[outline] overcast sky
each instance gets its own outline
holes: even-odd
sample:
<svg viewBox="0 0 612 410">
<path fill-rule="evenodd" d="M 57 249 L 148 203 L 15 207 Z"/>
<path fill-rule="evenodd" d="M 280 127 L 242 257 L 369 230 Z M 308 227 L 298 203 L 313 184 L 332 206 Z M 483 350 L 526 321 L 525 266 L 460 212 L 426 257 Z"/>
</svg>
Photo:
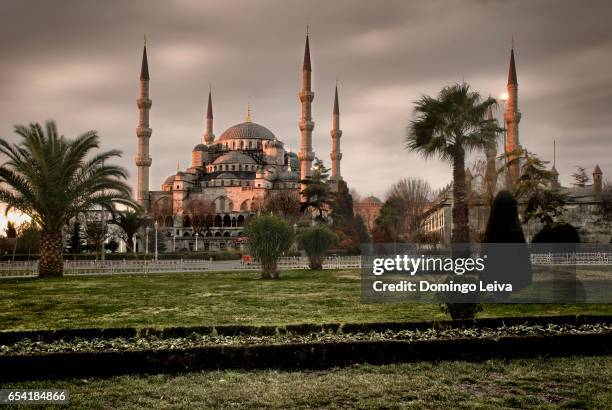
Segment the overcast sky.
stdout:
<svg viewBox="0 0 612 410">
<path fill-rule="evenodd" d="M 506 88 L 510 43 L 514 35 L 521 112 L 520 141 L 528 149 L 552 161 L 553 139 L 557 139 L 557 164 L 562 182 L 569 185 L 575 165 L 582 165 L 590 172 L 599 163 L 606 179 L 612 175 L 612 29 L 612 4 L 608 1 L 283 1 L 19 1 L 0 1 L 0 136 L 14 141 L 13 125 L 56 119 L 61 132 L 70 137 L 90 129 L 99 131 L 104 149 L 117 148 L 125 153 L 119 162 L 128 168 L 134 185 L 137 113 L 136 103 L 143 38 L 147 34 L 152 104 L 151 116 L 151 189 L 158 189 L 166 176 L 175 172 L 177 160 L 183 169 L 189 165 L 191 148 L 202 140 L 207 89 L 212 84 L 216 135 L 244 120 L 247 103 L 251 103 L 253 120 L 269 128 L 289 148 L 298 151 L 300 106 L 298 95 L 306 25 L 310 25 L 314 92 L 314 151 L 329 166 L 330 135 L 333 88 L 338 77 L 342 130 L 342 176 L 362 194 L 382 195 L 393 182 L 402 177 L 422 177 L 438 188 L 450 182 L 450 166 L 437 160 L 425 160 L 404 149 L 405 128 L 412 117 L 413 102 L 423 94 L 436 94 L 443 86 L 464 80 L 484 95 L 499 96 Z"/>
</svg>

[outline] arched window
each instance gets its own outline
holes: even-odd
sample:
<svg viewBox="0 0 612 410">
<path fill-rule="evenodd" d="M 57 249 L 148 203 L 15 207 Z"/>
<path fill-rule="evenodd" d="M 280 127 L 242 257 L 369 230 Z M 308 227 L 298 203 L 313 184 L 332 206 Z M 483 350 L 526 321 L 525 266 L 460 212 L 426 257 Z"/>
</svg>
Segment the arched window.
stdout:
<svg viewBox="0 0 612 410">
<path fill-rule="evenodd" d="M 223 237 L 230 237 L 230 235 L 229 231 L 225 231 L 223 235 Z"/>
<path fill-rule="evenodd" d="M 165 227 L 173 227 L 173 221 L 172 216 L 167 215 L 165 219 Z"/>
<path fill-rule="evenodd" d="M 233 217 L 231 221 L 231 225 L 232 227 L 236 227 L 237 225 L 237 221 L 235 217 Z"/>
<path fill-rule="evenodd" d="M 222 236 L 221 232 L 217 231 L 218 232 L 215 232 L 214 236 L 216 237 L 220 237 Z"/>
<path fill-rule="evenodd" d="M 189 232 L 184 232 L 183 235 L 183 237 L 189 237 L 190 236 Z"/>
<path fill-rule="evenodd" d="M 206 237 L 211 237 L 213 236 L 211 231 L 207 231 L 205 234 Z"/>
<path fill-rule="evenodd" d="M 240 143 L 240 149 L 242 150 L 244 147 L 244 141 L 241 140 Z"/>
<path fill-rule="evenodd" d="M 248 149 L 252 149 L 252 141 L 249 141 L 248 147 L 250 148 Z"/>
<path fill-rule="evenodd" d="M 189 216 L 187 215 L 186 214 L 183 218 L 183 227 L 191 227 L 191 220 Z"/>
<path fill-rule="evenodd" d="M 245 218 L 243 215 L 239 215 L 237 219 L 237 226 L 240 227 L 244 226 Z"/>
<path fill-rule="evenodd" d="M 222 219 L 220 215 L 216 215 L 214 219 L 214 225 L 215 227 L 219 227 L 222 226 Z"/>
<path fill-rule="evenodd" d="M 229 215 L 225 215 L 225 217 L 223 219 L 223 226 L 226 227 L 230 227 L 231 225 L 231 220 Z"/>
</svg>

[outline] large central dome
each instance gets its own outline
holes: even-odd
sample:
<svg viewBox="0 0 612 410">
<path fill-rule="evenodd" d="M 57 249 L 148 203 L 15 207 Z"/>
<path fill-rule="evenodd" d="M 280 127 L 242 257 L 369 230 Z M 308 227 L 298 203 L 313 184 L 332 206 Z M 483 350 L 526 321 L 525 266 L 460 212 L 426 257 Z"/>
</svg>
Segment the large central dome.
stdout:
<svg viewBox="0 0 612 410">
<path fill-rule="evenodd" d="M 251 139 L 272 140 L 276 139 L 274 135 L 270 130 L 263 126 L 253 122 L 244 122 L 233 126 L 223 132 L 219 138 L 219 140 L 244 139 Z"/>
</svg>

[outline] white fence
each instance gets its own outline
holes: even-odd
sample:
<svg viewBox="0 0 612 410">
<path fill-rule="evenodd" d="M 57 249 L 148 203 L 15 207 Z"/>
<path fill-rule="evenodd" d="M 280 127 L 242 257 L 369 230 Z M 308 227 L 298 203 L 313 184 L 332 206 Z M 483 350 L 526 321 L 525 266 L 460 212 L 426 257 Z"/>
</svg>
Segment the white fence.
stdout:
<svg viewBox="0 0 612 410">
<path fill-rule="evenodd" d="M 243 263 L 239 260 L 227 261 L 216 261 L 182 259 L 178 260 L 155 260 L 89 261 L 64 261 L 64 276 L 93 275 L 136 274 L 185 272 L 218 271 L 258 270 L 261 266 L 257 263 Z M 0 262 L 0 278 L 31 277 L 37 276 L 37 261 L 19 262 Z M 348 269 L 361 267 L 361 256 L 335 256 L 326 258 L 323 264 L 323 269 Z M 308 269 L 308 259 L 304 257 L 282 257 L 278 263 L 278 270 Z"/>
<path fill-rule="evenodd" d="M 550 253 L 532 254 L 531 257 L 532 264 L 537 265 L 558 265 L 597 266 L 608 266 L 612 265 L 612 253 L 600 252 L 585 252 L 581 253 Z"/>
<path fill-rule="evenodd" d="M 64 268 L 64 276 L 93 275 L 138 274 L 211 271 L 215 272 L 247 270 L 258 270 L 261 266 L 257 263 L 243 263 L 239 260 L 227 261 L 216 261 L 182 259 L 178 260 L 155 260 L 87 261 L 65 261 Z M 532 265 L 566 265 L 589 266 L 612 266 L 612 253 L 594 252 L 592 253 L 543 253 L 531 255 Z M 37 276 L 37 261 L 0 262 L 0 278 L 33 277 Z M 362 265 L 361 256 L 333 256 L 325 258 L 322 269 L 360 269 Z M 279 260 L 277 269 L 282 270 L 308 269 L 308 259 L 304 257 L 284 257 Z"/>
</svg>

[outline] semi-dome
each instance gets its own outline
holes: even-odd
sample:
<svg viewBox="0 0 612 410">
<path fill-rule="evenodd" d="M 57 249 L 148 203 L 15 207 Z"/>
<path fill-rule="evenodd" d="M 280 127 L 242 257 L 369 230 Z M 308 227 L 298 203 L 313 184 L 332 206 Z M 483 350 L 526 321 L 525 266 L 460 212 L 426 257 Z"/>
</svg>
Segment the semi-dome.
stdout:
<svg viewBox="0 0 612 410">
<path fill-rule="evenodd" d="M 198 144 L 193 148 L 192 152 L 195 151 L 200 151 L 204 152 L 207 151 L 207 146 L 203 144 Z"/>
<path fill-rule="evenodd" d="M 376 197 L 374 196 L 368 196 L 361 201 L 361 204 L 382 204 L 382 201 Z"/>
<path fill-rule="evenodd" d="M 173 183 L 175 179 L 175 175 L 171 175 L 169 176 L 165 179 L 164 184 L 171 184 Z"/>
<path fill-rule="evenodd" d="M 240 152 L 234 151 L 225 154 L 217 158 L 217 159 L 212 163 L 216 165 L 221 164 L 256 164 L 256 161 L 251 157 L 247 155 Z"/>
<path fill-rule="evenodd" d="M 272 140 L 276 139 L 273 133 L 265 127 L 259 124 L 252 122 L 244 122 L 233 126 L 223 132 L 219 138 L 220 141 L 224 140 L 239 139 L 251 139 Z"/>
</svg>

